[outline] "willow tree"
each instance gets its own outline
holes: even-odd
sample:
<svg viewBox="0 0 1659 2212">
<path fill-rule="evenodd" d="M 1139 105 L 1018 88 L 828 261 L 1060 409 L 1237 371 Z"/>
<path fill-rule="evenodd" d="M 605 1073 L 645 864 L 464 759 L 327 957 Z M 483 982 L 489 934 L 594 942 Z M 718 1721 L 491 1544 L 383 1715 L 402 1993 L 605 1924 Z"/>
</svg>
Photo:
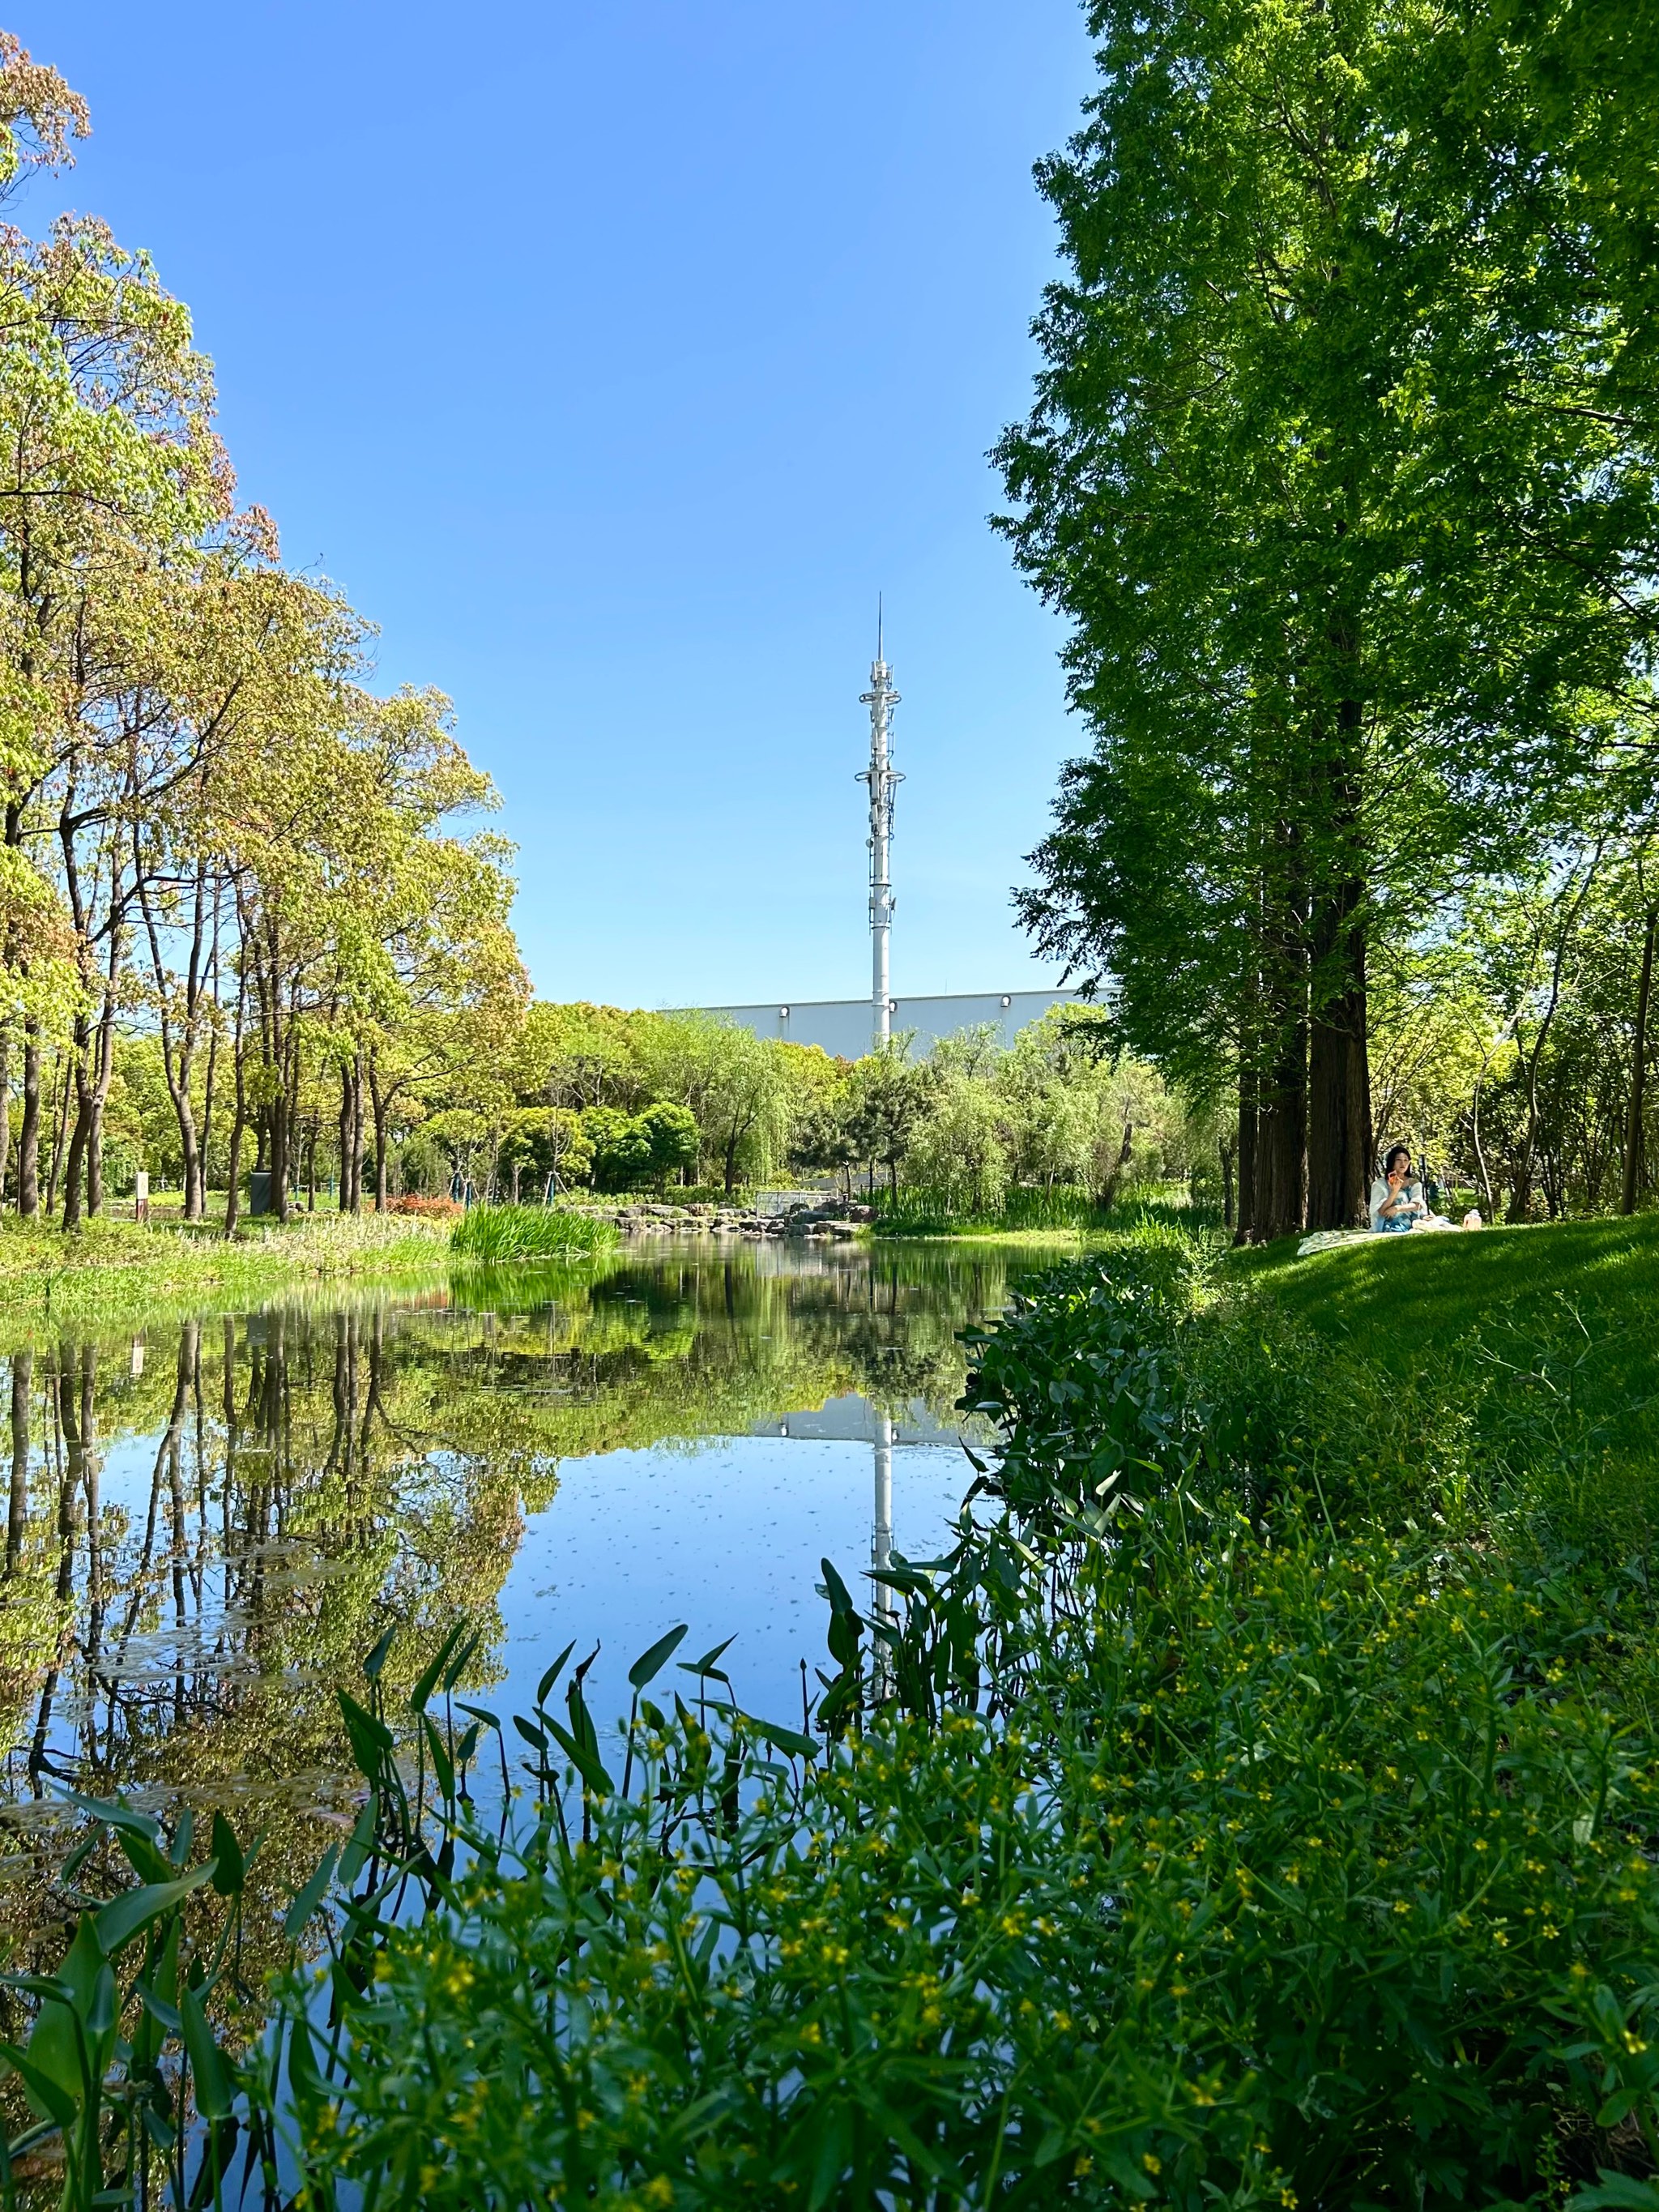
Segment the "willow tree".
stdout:
<svg viewBox="0 0 1659 2212">
<path fill-rule="evenodd" d="M 1650 631 L 1644 590 L 1659 532 L 1644 442 L 1605 398 L 1619 347 L 1619 309 L 1576 223 L 1575 182 L 1534 83 L 1477 9 L 1414 0 L 1229 0 L 1212 8 L 1096 0 L 1100 82 L 1079 135 L 1038 176 L 1059 216 L 1068 275 L 1049 289 L 1036 331 L 1045 357 L 1033 413 L 997 449 L 1015 512 L 1000 522 L 1025 573 L 1073 622 L 1067 674 L 1094 749 L 1068 767 L 1023 915 L 1042 945 L 1105 988 L 1126 1042 L 1193 1082 L 1238 1078 L 1248 1224 L 1259 1236 L 1360 1218 L 1371 1152 L 1366 1048 L 1369 951 L 1408 931 L 1451 883 L 1545 836 L 1555 798 L 1597 766 L 1610 702 L 1644 676 Z"/>
</svg>

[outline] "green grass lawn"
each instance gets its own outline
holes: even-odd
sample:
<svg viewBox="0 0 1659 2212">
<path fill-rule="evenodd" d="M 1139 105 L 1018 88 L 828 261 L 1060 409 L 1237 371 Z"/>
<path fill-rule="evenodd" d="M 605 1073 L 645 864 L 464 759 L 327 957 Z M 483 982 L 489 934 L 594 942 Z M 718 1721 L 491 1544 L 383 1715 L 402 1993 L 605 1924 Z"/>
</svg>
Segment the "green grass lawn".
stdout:
<svg viewBox="0 0 1659 2212">
<path fill-rule="evenodd" d="M 1659 1462 L 1659 1214 L 1636 1217 L 1364 1240 L 1297 1258 L 1295 1239 L 1228 1255 L 1227 1269 L 1269 1291 L 1279 1304 L 1342 1347 L 1340 1355 L 1384 1370 L 1425 1363 L 1479 1370 L 1487 1389 L 1512 1366 L 1517 1388 L 1532 1388 L 1547 1364 L 1553 1389 L 1571 1392 L 1580 1412 L 1601 1427 L 1613 1454 Z"/>
</svg>

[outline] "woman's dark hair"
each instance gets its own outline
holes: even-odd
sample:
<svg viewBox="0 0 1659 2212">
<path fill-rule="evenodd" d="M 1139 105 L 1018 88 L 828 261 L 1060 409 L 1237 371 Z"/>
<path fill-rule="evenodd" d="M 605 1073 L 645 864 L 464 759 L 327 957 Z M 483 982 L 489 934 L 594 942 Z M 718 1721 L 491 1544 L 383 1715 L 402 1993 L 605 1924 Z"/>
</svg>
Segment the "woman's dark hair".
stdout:
<svg viewBox="0 0 1659 2212">
<path fill-rule="evenodd" d="M 1396 1160 L 1403 1160 L 1409 1169 L 1411 1163 L 1411 1155 L 1409 1148 L 1403 1145 L 1397 1145 L 1389 1150 L 1384 1160 L 1383 1171 L 1385 1177 L 1393 1171 Z"/>
</svg>

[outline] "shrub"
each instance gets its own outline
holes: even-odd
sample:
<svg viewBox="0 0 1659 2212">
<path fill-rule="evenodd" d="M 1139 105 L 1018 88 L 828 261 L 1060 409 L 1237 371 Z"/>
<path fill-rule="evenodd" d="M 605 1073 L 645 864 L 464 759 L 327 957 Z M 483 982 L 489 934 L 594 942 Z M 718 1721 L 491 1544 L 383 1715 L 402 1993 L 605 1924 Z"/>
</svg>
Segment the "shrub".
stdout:
<svg viewBox="0 0 1659 2212">
<path fill-rule="evenodd" d="M 447 1218 L 459 1215 L 464 1210 L 459 1201 L 447 1196 L 424 1196 L 412 1194 L 388 1198 L 385 1210 L 390 1214 L 427 1218 Z"/>
</svg>

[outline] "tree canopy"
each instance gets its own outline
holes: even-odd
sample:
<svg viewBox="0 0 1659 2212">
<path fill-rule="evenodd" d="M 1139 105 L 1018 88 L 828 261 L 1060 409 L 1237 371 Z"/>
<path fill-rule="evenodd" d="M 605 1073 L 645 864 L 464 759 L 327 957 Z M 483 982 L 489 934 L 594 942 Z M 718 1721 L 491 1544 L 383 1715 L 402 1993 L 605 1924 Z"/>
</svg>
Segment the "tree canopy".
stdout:
<svg viewBox="0 0 1659 2212">
<path fill-rule="evenodd" d="M 1014 507 L 1000 525 L 1033 583 L 1072 619 L 1067 676 L 1093 748 L 1068 766 L 1023 914 L 1039 940 L 1103 989 L 1123 1041 L 1200 1090 L 1237 1085 L 1250 1225 L 1259 1235 L 1358 1219 L 1372 1153 L 1368 1053 L 1370 968 L 1473 878 L 1524 865 L 1601 807 L 1647 724 L 1659 515 L 1645 417 L 1627 405 L 1636 291 L 1587 237 L 1578 163 L 1587 133 L 1615 173 L 1622 123 L 1595 139 L 1591 98 L 1565 95 L 1515 27 L 1423 0 L 1344 0 L 1319 7 L 1248 0 L 1203 9 L 1103 0 L 1091 9 L 1100 73 L 1080 133 L 1038 173 L 1059 217 L 1066 275 L 1049 288 L 1036 329 L 1044 357 L 1033 412 L 997 449 Z"/>
</svg>

